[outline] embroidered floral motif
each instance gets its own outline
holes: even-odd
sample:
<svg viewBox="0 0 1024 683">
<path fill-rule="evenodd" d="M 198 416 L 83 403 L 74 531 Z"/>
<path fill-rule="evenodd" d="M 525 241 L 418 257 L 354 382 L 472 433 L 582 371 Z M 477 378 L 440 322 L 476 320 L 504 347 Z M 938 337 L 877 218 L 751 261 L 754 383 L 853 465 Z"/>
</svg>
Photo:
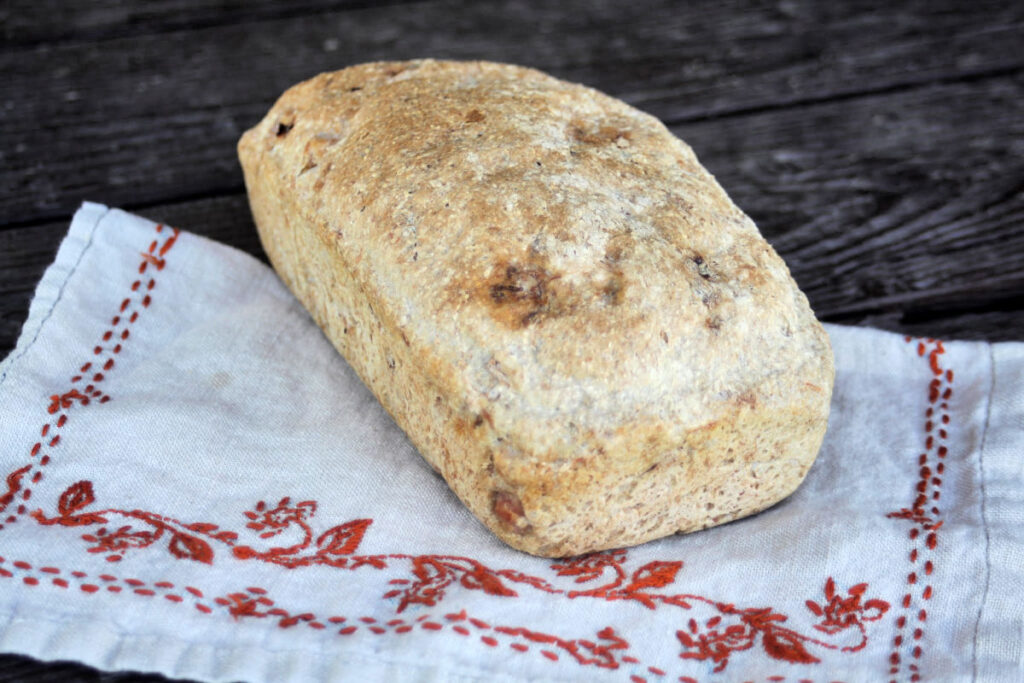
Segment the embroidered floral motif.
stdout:
<svg viewBox="0 0 1024 683">
<path fill-rule="evenodd" d="M 357 518 L 316 533 L 313 523 L 317 509 L 316 501 L 293 502 L 286 496 L 274 506 L 261 501 L 243 514 L 247 522 L 236 532 L 205 522 L 186 523 L 150 511 L 91 508 L 97 500 L 92 482 L 80 481 L 62 492 L 52 517 L 37 509 L 30 516 L 44 526 L 86 527 L 87 550 L 115 563 L 129 553 L 162 545 L 175 558 L 208 564 L 220 561 L 219 547 L 229 548 L 234 559 L 275 564 L 289 569 L 318 564 L 346 570 L 386 571 L 392 577 L 382 595 L 400 615 L 412 606 L 434 607 L 459 590 L 476 590 L 500 599 L 515 599 L 524 588 L 571 600 L 632 601 L 650 609 L 686 609 L 685 627 L 676 632 L 680 659 L 711 662 L 716 672 L 725 671 L 733 653 L 760 648 L 767 657 L 795 664 L 816 664 L 822 651 L 856 652 L 868 645 L 867 623 L 881 620 L 891 606 L 885 601 L 867 597 L 868 584 L 858 583 L 840 594 L 831 576 L 825 581 L 824 598 L 804 603 L 817 622 L 808 624 L 821 638 L 786 625 L 790 617 L 769 607 L 740 607 L 699 595 L 670 592 L 684 566 L 683 561 L 654 561 L 632 569 L 626 550 L 614 550 L 555 562 L 547 578 L 509 569 L 492 569 L 472 558 L 441 555 L 356 555 L 372 520 Z M 465 610 L 439 618 L 422 612 L 413 622 L 399 617 L 380 624 L 374 617 L 359 617 L 360 626 L 340 616 L 320 618 L 309 612 L 293 613 L 277 604 L 263 589 L 251 587 L 214 598 L 213 603 L 236 619 L 274 619 L 280 629 L 301 625 L 318 630 L 338 624 L 338 635 L 347 636 L 362 628 L 376 634 L 403 634 L 414 628 L 478 637 L 486 646 L 496 647 L 501 636 L 512 651 L 523 652 L 534 646 L 550 662 L 566 655 L 581 665 L 612 669 L 641 663 L 628 653 L 630 644 L 610 626 L 597 631 L 595 639 L 567 638 L 519 626 L 493 625 L 467 615 Z M 84 363 L 70 381 L 77 387 L 48 397 L 47 414 L 55 417 L 41 428 L 41 440 L 29 450 L 34 463 L 8 473 L 6 493 L 0 495 L 0 512 L 12 504 L 17 493 L 28 502 L 27 476 L 36 484 L 50 456 L 44 450 L 57 446 L 70 409 L 111 400 L 94 386 L 104 380 L 141 310 L 150 306 L 155 280 L 137 280 L 130 289 L 144 296 L 124 299 L 93 354 L 97 360 Z M 925 532 L 927 549 L 934 549 L 942 523 L 937 505 L 943 471 L 952 371 L 941 368 L 942 343 L 928 340 L 917 347 L 936 377 L 930 384 L 926 447 L 914 504 L 889 515 L 912 522 L 911 540 Z M 68 588 L 76 578 L 83 593 L 122 591 L 179 602 L 195 596 L 194 608 L 207 615 L 214 611 L 197 588 L 186 585 L 186 594 L 159 591 L 174 586 L 168 582 L 146 583 L 99 574 L 104 583 L 87 581 L 85 572 L 71 572 L 72 578 L 50 577 L 53 587 Z M 165 268 L 165 255 L 179 235 L 175 229 L 159 249 L 156 239 L 143 254 L 138 273 Z M 892 673 L 898 671 L 901 634 L 894 641 Z M 25 575 L 23 585 L 40 585 L 39 577 Z M 14 570 L 31 569 L 27 562 L 14 562 Z M 61 573 L 54 567 L 43 567 L 47 577 Z M 14 572 L 0 567 L 0 578 L 15 576 Z M 664 670 L 646 667 L 652 675 L 665 676 Z M 912 680 L 919 679 L 916 664 L 911 664 Z M 921 594 L 924 600 L 931 598 L 931 585 Z M 927 561 L 923 573 L 931 575 L 932 563 Z M 907 618 L 901 617 L 896 626 L 902 631 Z M 909 590 L 901 607 L 909 609 Z M 920 659 L 920 647 L 914 648 L 913 658 Z M 915 546 L 910 562 L 919 561 Z M 22 504 L 16 514 L 28 511 Z"/>
<path fill-rule="evenodd" d="M 372 520 L 355 519 L 316 535 L 310 523 L 317 510 L 315 501 L 292 502 L 287 496 L 272 508 L 262 501 L 244 514 L 248 531 L 263 543 L 275 538 L 279 544 L 260 550 L 239 541 L 239 534 L 208 523 L 187 524 L 149 511 L 108 509 L 85 511 L 96 500 L 91 482 L 81 481 L 68 488 L 58 500 L 58 515 L 50 518 L 37 509 L 32 516 L 43 525 L 84 526 L 103 525 L 95 532 L 82 535 L 91 552 L 109 553 L 107 560 L 118 561 L 129 551 L 148 547 L 167 535 L 169 552 L 176 557 L 208 563 L 214 562 L 213 542 L 228 545 L 237 559 L 262 561 L 293 568 L 317 563 L 353 571 L 365 567 L 377 570 L 393 569 L 396 561 L 407 563 L 410 578 L 398 577 L 388 581 L 392 588 L 381 597 L 397 601 L 395 612 L 401 615 L 410 605 L 437 606 L 453 585 L 501 598 L 517 598 L 516 583 L 568 599 L 633 600 L 652 610 L 668 607 L 690 610 L 696 603 L 715 612 L 700 625 L 694 617 L 676 635 L 682 647 L 681 659 L 712 660 L 716 671 L 725 670 L 733 653 L 759 646 L 768 656 L 795 664 L 812 664 L 821 661 L 809 648 L 814 647 L 845 652 L 862 650 L 869 641 L 864 623 L 880 620 L 890 606 L 880 599 L 864 599 L 868 586 L 865 582 L 849 588 L 845 596 L 838 594 L 832 577 L 825 582 L 823 602 L 806 601 L 807 609 L 821 621 L 812 627 L 831 638 L 853 628 L 860 635 L 856 643 L 829 642 L 781 625 L 789 618 L 769 608 L 741 608 L 694 594 L 661 592 L 673 584 L 684 565 L 681 561 L 652 561 L 628 572 L 628 551 L 619 549 L 569 559 L 550 565 L 555 577 L 571 578 L 574 585 L 598 584 L 590 589 L 559 587 L 547 579 L 508 569 L 494 570 L 472 558 L 438 555 L 355 555 Z M 233 593 L 221 599 L 235 617 L 276 615 L 265 594 Z M 593 656 L 598 646 L 589 641 L 571 641 L 540 634 L 578 660 Z M 282 625 L 291 625 L 304 618 L 282 613 Z M 130 523 L 109 530 L 111 518 L 124 518 Z M 533 632 L 520 629 L 508 633 L 531 639 Z"/>
<path fill-rule="evenodd" d="M 343 558 L 356 550 L 371 520 L 354 520 L 327 530 L 313 540 L 313 532 L 307 521 L 315 514 L 316 504 L 309 500 L 291 506 L 289 498 L 282 499 L 276 507 L 268 510 L 264 502 L 257 503 L 255 512 L 245 512 L 246 517 L 252 520 L 245 526 L 258 533 L 258 539 L 267 540 L 286 533 L 294 526 L 299 527 L 301 536 L 294 544 L 258 550 L 251 546 L 237 543 L 238 532 L 221 530 L 217 525 L 206 523 L 186 523 L 147 511 L 110 509 L 86 512 L 81 511 L 96 500 L 91 481 L 80 481 L 68 488 L 58 500 L 58 516 L 48 517 L 40 510 L 33 511 L 32 516 L 42 525 L 80 526 L 107 525 L 114 518 L 122 518 L 130 523 L 113 529 L 103 526 L 94 533 L 84 534 L 82 538 L 93 545 L 87 551 L 95 553 L 107 553 L 107 561 L 120 561 L 129 550 L 149 547 L 165 536 L 168 540 L 168 550 L 174 557 L 213 564 L 214 551 L 208 540 L 231 545 L 234 556 L 241 559 L 257 559 L 291 568 L 311 564 L 327 564 L 344 568 L 348 562 Z M 148 528 L 136 528 L 140 523 Z"/>
<path fill-rule="evenodd" d="M 856 643 L 847 645 L 825 642 L 782 626 L 789 618 L 768 608 L 758 608 L 739 610 L 732 605 L 718 603 L 714 605 L 719 613 L 707 619 L 701 628 L 695 619 L 689 620 L 687 629 L 678 631 L 677 636 L 685 651 L 679 656 L 685 659 L 710 660 L 716 664 L 714 671 L 724 670 L 732 653 L 753 648 L 759 641 L 765 653 L 774 658 L 794 663 L 810 664 L 821 661 L 807 649 L 811 645 L 832 650 L 851 652 L 859 651 L 867 645 L 868 639 L 864 623 L 881 619 L 889 608 L 889 604 L 881 600 L 871 599 L 862 603 L 862 598 L 868 587 L 867 583 L 858 584 L 848 589 L 846 598 L 836 594 L 834 581 L 831 577 L 826 580 L 824 591 L 826 600 L 824 606 L 811 600 L 805 602 L 812 614 L 823 619 L 813 627 L 831 637 L 849 629 L 856 629 L 860 637 Z"/>
</svg>

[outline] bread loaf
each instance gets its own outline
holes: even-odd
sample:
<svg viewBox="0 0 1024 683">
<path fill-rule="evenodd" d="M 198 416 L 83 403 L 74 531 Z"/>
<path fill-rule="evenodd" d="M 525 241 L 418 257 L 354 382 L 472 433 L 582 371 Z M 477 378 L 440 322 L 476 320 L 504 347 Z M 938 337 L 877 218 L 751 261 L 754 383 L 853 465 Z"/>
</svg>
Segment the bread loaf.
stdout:
<svg viewBox="0 0 1024 683">
<path fill-rule="evenodd" d="M 509 546 L 550 558 L 624 546 L 720 524 L 765 509 L 794 491 L 810 468 L 826 429 L 833 376 L 830 343 L 782 261 L 681 140 L 654 118 L 600 92 L 525 68 L 491 63 L 423 61 L 364 64 L 315 77 L 288 90 L 238 145 L 251 207 L 263 245 L 275 269 L 426 459 L 479 519 Z"/>
</svg>

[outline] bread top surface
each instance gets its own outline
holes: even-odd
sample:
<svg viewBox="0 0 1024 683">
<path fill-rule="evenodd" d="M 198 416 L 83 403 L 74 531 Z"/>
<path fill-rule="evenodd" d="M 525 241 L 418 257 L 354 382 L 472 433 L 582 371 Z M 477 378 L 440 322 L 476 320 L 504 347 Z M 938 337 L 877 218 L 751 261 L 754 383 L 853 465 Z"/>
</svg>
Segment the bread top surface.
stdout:
<svg viewBox="0 0 1024 683">
<path fill-rule="evenodd" d="M 833 374 L 828 339 L 781 260 L 684 143 L 654 118 L 590 88 L 564 82 L 532 69 L 494 63 L 421 61 L 366 64 L 315 77 L 290 89 L 239 144 L 243 164 L 280 177 L 281 187 L 296 195 L 303 219 L 321 229 L 372 301 L 375 313 L 415 351 L 426 371 L 461 409 L 486 417 L 496 435 L 517 435 L 511 447 L 551 463 L 645 439 L 653 446 L 677 443 L 687 431 L 718 421 L 725 411 L 770 402 L 780 409 L 827 414 Z"/>
</svg>

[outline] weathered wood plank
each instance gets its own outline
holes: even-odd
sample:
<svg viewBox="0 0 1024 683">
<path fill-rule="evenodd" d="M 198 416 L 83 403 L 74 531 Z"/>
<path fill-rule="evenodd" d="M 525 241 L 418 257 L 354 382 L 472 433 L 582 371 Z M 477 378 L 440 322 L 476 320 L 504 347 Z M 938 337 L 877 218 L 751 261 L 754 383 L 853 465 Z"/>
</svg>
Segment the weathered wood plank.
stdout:
<svg viewBox="0 0 1024 683">
<path fill-rule="evenodd" d="M 704 162 L 781 253 L 820 317 L 830 321 L 874 324 L 898 331 L 956 338 L 1024 339 L 1024 193 L 1024 119 L 1014 103 L 1024 101 L 1024 75 L 965 83 L 955 83 L 679 125 L 672 130 L 691 142 Z M 0 346 L 12 346 L 34 287 L 66 227 L 66 222 L 0 231 L 0 272 L 8 273 L 0 287 Z M 243 194 L 238 192 L 224 197 L 142 207 L 140 213 L 223 241 L 262 257 Z"/>
<path fill-rule="evenodd" d="M 923 2 L 898 7 L 893 2 L 869 12 L 848 3 L 700 3 L 682 9 L 667 0 L 633 3 L 599 2 L 524 3 L 513 0 L 492 4 L 438 0 L 408 6 L 337 12 L 104 41 L 10 49 L 0 55 L 0 132 L 0 188 L 0 226 L 45 220 L 69 213 L 84 196 L 122 205 L 136 205 L 236 191 L 241 187 L 233 146 L 243 130 L 257 121 L 284 88 L 319 71 L 367 60 L 424 56 L 497 59 L 534 65 L 619 95 L 669 121 L 693 121 L 984 74 L 1011 72 L 1024 66 L 1024 4 L 984 3 L 946 7 Z"/>
<path fill-rule="evenodd" d="M 172 680 L 185 680 L 183 679 L 169 679 L 156 674 L 147 674 L 136 672 L 103 672 L 78 663 L 65 661 L 51 662 L 43 662 L 26 656 L 5 654 L 0 654 L 0 683 L 76 683 L 168 683 Z"/>
<path fill-rule="evenodd" d="M 92 0 L 88 2 L 70 3 L 65 0 L 8 0 L 0 11 L 0 33 L 8 47 L 60 41 L 95 41 L 186 29 L 190 30 L 230 24 L 249 23 L 298 16 L 309 16 L 325 12 L 414 3 L 421 0 L 291 0 L 284 2 L 277 0 L 151 0 L 141 3 L 136 0 Z"/>
<path fill-rule="evenodd" d="M 981 82 L 952 84 L 673 127 L 676 132 L 689 141 L 741 207 L 755 218 L 766 236 L 784 256 L 817 311 L 833 320 L 881 312 L 964 304 L 987 306 L 1024 296 L 1024 115 L 1016 102 L 1024 102 L 1024 75 Z"/>
</svg>

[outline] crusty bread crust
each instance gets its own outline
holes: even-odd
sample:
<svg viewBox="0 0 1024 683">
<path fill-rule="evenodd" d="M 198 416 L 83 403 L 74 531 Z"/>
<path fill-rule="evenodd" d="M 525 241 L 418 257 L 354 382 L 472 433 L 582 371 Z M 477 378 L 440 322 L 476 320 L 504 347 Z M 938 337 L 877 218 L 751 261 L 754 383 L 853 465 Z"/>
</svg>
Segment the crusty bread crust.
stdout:
<svg viewBox="0 0 1024 683">
<path fill-rule="evenodd" d="M 719 524 L 762 510 L 791 493 L 803 479 L 820 447 L 827 421 L 834 372 L 828 339 L 782 261 L 684 144 L 655 119 L 592 89 L 560 81 L 535 70 L 494 63 L 421 61 L 366 64 L 319 76 L 289 89 L 238 145 L 251 205 L 264 247 L 278 273 L 424 456 L 474 514 L 510 546 L 552 558 L 617 547 Z"/>
</svg>

